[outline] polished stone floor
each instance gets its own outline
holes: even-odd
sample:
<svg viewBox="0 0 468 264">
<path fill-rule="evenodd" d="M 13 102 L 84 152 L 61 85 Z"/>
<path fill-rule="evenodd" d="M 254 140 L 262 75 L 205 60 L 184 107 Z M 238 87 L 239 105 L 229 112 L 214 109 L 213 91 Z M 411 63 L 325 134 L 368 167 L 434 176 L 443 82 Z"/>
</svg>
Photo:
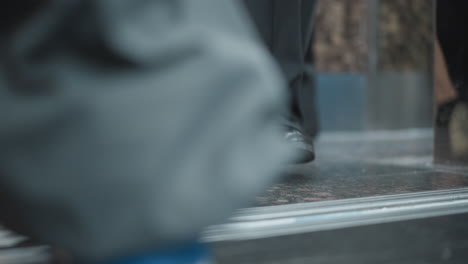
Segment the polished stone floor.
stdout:
<svg viewBox="0 0 468 264">
<path fill-rule="evenodd" d="M 270 188 L 256 199 L 254 206 L 263 206 L 282 205 L 354 198 L 427 191 L 455 189 L 468 186 L 468 168 L 441 166 L 432 164 L 433 138 L 431 130 L 408 130 L 403 131 L 364 133 L 338 133 L 322 135 L 316 143 L 317 160 L 310 164 L 289 167 L 282 181 Z M 0 264 L 41 264 L 50 263 L 47 256 L 50 249 L 30 245 L 19 249 L 14 247 L 17 237 L 0 230 Z M 240 248 L 238 243 L 234 248 L 230 246 L 221 248 L 220 254 L 227 256 Z M 297 248 L 301 248 L 299 244 L 306 243 L 307 239 L 303 240 L 299 238 Z M 268 240 L 268 243 L 276 243 L 275 240 Z M 60 263 L 70 263 L 64 260 Z M 245 263 L 256 263 L 247 261 Z"/>
<path fill-rule="evenodd" d="M 468 186 L 468 168 L 439 166 L 432 163 L 432 152 L 433 138 L 430 130 L 421 129 L 391 132 L 357 133 L 342 133 L 328 134 L 321 137 L 316 144 L 317 160 L 310 164 L 291 167 L 281 182 L 270 188 L 262 195 L 256 198 L 256 206 L 267 206 L 332 200 L 387 195 L 459 188 Z"/>
<path fill-rule="evenodd" d="M 318 158 L 313 163 L 289 168 L 281 182 L 273 186 L 256 199 L 256 206 L 263 207 L 346 199 L 443 190 L 460 189 L 468 186 L 468 168 L 432 164 L 433 144 L 432 132 L 428 130 L 410 130 L 406 131 L 366 133 L 345 133 L 328 134 L 321 137 L 316 144 Z M 465 224 L 468 218 L 468 214 L 461 215 L 431 218 L 374 225 L 365 225 L 360 227 L 326 231 L 293 233 L 276 237 L 248 240 L 231 240 L 214 244 L 216 258 L 219 263 L 291 264 L 300 263 L 344 263 L 348 264 L 379 263 L 425 264 L 440 263 L 468 263 L 468 229 Z"/>
</svg>

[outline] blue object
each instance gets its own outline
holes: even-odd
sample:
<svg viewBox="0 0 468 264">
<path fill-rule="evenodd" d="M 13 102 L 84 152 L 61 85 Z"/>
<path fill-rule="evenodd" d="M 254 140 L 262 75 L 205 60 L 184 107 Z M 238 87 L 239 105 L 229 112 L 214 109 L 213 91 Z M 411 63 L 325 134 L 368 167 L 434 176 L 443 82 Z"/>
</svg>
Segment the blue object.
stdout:
<svg viewBox="0 0 468 264">
<path fill-rule="evenodd" d="M 358 131 L 366 129 L 366 107 L 368 95 L 366 89 L 366 75 L 357 73 L 322 73 L 318 72 L 316 76 L 316 88 L 317 98 L 316 98 L 318 109 L 320 124 L 319 123 L 320 130 L 329 132 L 334 131 Z"/>
<path fill-rule="evenodd" d="M 197 264 L 206 263 L 210 258 L 210 253 L 208 245 L 196 241 L 186 244 L 182 246 L 162 251 L 145 254 L 139 256 L 129 257 L 119 260 L 110 262 L 104 264 Z"/>
</svg>

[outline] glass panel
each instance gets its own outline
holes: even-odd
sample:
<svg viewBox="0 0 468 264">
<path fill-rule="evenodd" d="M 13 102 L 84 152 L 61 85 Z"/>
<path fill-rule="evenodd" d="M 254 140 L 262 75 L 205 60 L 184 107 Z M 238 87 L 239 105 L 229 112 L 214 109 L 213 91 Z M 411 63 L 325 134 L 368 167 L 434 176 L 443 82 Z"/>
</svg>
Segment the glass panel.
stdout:
<svg viewBox="0 0 468 264">
<path fill-rule="evenodd" d="M 426 191 L 456 188 L 468 185 L 466 172 L 442 171 L 432 165 L 433 139 L 433 88 L 432 84 L 434 16 L 434 4 L 432 0 L 318 0 L 316 12 L 314 36 L 312 45 L 316 80 L 316 98 L 315 103 L 318 109 L 320 133 L 316 140 L 317 160 L 310 164 L 291 167 L 284 180 L 257 198 L 257 206 L 279 205 Z"/>
<path fill-rule="evenodd" d="M 375 43 L 376 47 L 370 47 L 369 51 L 378 50 L 374 56 L 371 52 L 369 57 L 376 56 L 373 66 L 377 69 L 369 69 L 369 77 L 369 82 L 367 98 L 368 106 L 367 113 L 369 117 L 368 124 L 371 129 L 393 129 L 428 128 L 432 126 L 432 56 L 433 34 L 433 0 L 416 0 L 412 1 L 402 0 L 381 0 L 379 1 L 369 1 L 376 5 L 377 21 L 375 26 L 377 31 L 374 35 L 377 39 Z"/>
</svg>

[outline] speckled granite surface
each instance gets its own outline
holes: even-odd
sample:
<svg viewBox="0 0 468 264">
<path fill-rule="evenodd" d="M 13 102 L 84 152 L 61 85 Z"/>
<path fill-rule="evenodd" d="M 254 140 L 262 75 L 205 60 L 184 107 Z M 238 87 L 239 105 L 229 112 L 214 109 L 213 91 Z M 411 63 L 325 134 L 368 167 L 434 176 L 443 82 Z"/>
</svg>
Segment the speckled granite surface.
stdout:
<svg viewBox="0 0 468 264">
<path fill-rule="evenodd" d="M 326 136 L 317 142 L 318 159 L 311 164 L 290 168 L 282 182 L 272 187 L 256 199 L 257 206 L 279 205 L 405 193 L 426 191 L 455 189 L 468 186 L 468 168 L 436 165 L 432 164 L 432 146 L 433 139 L 431 132 L 422 130 L 402 133 L 355 135 L 348 137 L 341 135 Z M 351 264 L 374 263 L 434 264 L 439 263 L 466 263 L 468 258 L 468 229 L 466 224 L 468 214 L 458 215 L 364 226 L 353 228 L 330 230 L 243 241 L 228 241 L 215 244 L 214 250 L 218 263 L 292 264 L 301 263 Z"/>
<path fill-rule="evenodd" d="M 436 166 L 431 163 L 432 143 L 433 139 L 430 131 L 424 130 L 402 132 L 358 134 L 342 134 L 324 135 L 317 143 L 318 160 L 310 164 L 292 167 L 288 168 L 284 179 L 256 199 L 256 206 L 266 206 L 374 196 L 381 195 L 460 188 L 468 186 L 468 168 L 448 166 Z M 307 257 L 302 253 L 309 250 L 307 246 L 310 241 L 314 240 L 305 235 L 293 238 L 295 251 L 288 255 L 284 255 L 285 250 L 281 251 L 282 257 L 275 255 L 267 259 L 263 258 L 272 248 L 271 242 L 275 245 L 285 245 L 283 238 L 264 241 L 265 245 L 252 248 L 251 243 L 258 245 L 258 240 L 244 245 L 236 244 L 217 245 L 216 253 L 222 257 L 220 263 L 311 263 L 318 260 L 322 263 L 326 256 L 312 254 L 313 258 Z M 0 264 L 6 259 L 21 261 L 8 263 L 16 263 L 45 264 L 50 263 L 46 253 L 51 249 L 32 247 L 23 247 L 18 250 L 14 246 L 15 242 L 9 233 L 2 232 L 0 227 Z M 63 252 L 53 251 L 55 256 L 61 259 L 55 262 L 65 264 L 72 263 Z M 332 232 L 328 238 L 329 242 L 326 247 L 333 246 L 336 236 Z M 258 253 L 257 250 L 269 250 L 268 252 Z M 350 255 L 343 255 L 345 259 L 353 255 L 350 250 Z M 260 261 L 256 256 L 260 256 L 265 262 Z M 238 259 L 245 256 L 247 258 L 254 257 L 250 259 Z M 242 248 L 250 248 L 248 252 Z M 295 260 L 294 256 L 302 256 Z M 30 262 L 24 262 L 29 258 Z M 257 253 L 249 252 L 253 250 Z"/>
<path fill-rule="evenodd" d="M 317 150 L 318 158 L 314 163 L 289 168 L 287 174 L 282 182 L 272 187 L 256 199 L 256 206 L 265 206 L 353 198 L 405 193 L 458 188 L 468 186 L 468 169 L 443 166 L 432 165 L 432 136 L 428 131 L 420 130 L 390 134 L 386 133 L 353 134 L 348 138 L 342 134 L 325 136 L 317 142 Z"/>
</svg>

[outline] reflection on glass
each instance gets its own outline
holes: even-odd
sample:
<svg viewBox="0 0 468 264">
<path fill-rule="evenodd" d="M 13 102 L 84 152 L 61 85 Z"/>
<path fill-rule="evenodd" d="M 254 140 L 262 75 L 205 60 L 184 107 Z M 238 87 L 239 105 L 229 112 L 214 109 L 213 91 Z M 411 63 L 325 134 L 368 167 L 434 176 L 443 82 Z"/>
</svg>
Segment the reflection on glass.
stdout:
<svg viewBox="0 0 468 264">
<path fill-rule="evenodd" d="M 390 129 L 427 128 L 432 126 L 432 84 L 432 41 L 433 29 L 432 0 L 416 0 L 412 1 L 402 0 L 382 0 L 374 1 L 376 18 L 374 47 L 370 47 L 370 50 L 376 50 L 374 65 L 375 69 L 369 69 L 370 81 L 368 89 L 368 104 L 369 126 L 374 129 Z"/>
<path fill-rule="evenodd" d="M 320 134 L 316 141 L 317 160 L 310 164 L 291 170 L 285 179 L 257 198 L 257 206 L 279 205 L 333 200 L 445 189 L 463 185 L 465 181 L 458 181 L 453 174 L 427 170 L 432 165 L 433 119 L 432 102 L 433 96 L 432 83 L 434 0 L 318 0 L 316 9 L 313 48 L 316 87 L 316 101 L 320 119 Z M 432 184 L 439 182 L 447 184 Z"/>
</svg>

